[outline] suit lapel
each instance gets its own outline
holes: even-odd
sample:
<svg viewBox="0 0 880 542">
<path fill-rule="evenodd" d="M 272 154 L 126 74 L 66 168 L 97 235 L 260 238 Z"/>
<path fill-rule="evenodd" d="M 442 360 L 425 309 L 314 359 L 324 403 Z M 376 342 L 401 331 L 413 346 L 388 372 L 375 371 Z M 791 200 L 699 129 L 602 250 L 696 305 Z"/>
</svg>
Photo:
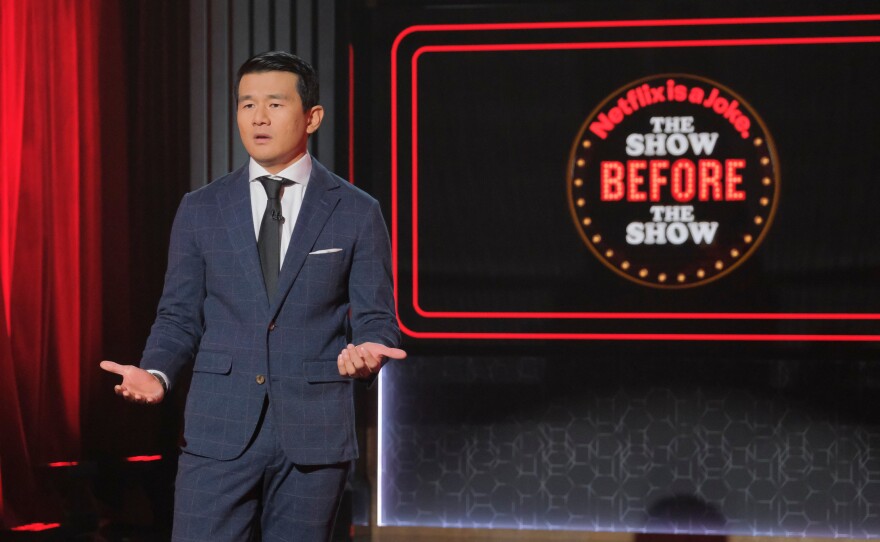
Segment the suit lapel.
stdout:
<svg viewBox="0 0 880 542">
<path fill-rule="evenodd" d="M 220 197 L 223 223 L 227 225 L 230 241 L 238 262 L 244 274 L 244 280 L 255 296 L 260 296 L 267 301 L 267 296 L 261 270 L 254 231 L 254 226 L 250 198 L 250 189 L 247 174 L 248 170 L 247 165 L 235 172 L 229 186 Z"/>
<path fill-rule="evenodd" d="M 273 316 L 279 311 L 282 304 L 300 271 L 317 238 L 341 198 L 334 192 L 340 185 L 321 164 L 313 158 L 312 163 L 312 170 L 307 188 L 282 267 L 279 279 L 277 296 L 269 311 Z"/>
</svg>

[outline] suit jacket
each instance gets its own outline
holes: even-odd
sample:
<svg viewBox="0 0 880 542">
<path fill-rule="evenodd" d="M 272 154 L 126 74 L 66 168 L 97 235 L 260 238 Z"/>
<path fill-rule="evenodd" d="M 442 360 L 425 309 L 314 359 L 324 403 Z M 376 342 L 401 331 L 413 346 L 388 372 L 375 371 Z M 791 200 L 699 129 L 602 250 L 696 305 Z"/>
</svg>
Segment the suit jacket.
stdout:
<svg viewBox="0 0 880 542">
<path fill-rule="evenodd" d="M 394 307 L 388 233 L 377 201 L 313 160 L 311 176 L 280 273 L 276 298 L 269 302 L 262 276 L 254 231 L 246 166 L 184 196 L 173 224 L 165 286 L 140 366 L 165 372 L 173 384 L 185 370 L 193 370 L 185 411 L 184 451 L 223 460 L 239 457 L 255 432 L 266 394 L 288 458 L 298 464 L 330 464 L 357 458 L 352 379 L 338 375 L 337 356 L 349 341 L 358 344 L 368 341 L 396 347 L 400 337 Z M 326 249 L 342 249 L 314 254 Z"/>
</svg>

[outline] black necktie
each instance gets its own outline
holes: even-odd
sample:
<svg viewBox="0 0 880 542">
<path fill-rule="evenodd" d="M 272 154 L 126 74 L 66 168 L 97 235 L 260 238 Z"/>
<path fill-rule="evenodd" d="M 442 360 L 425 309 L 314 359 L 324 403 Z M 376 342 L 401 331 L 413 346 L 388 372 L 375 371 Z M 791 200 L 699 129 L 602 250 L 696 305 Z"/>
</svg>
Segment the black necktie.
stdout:
<svg viewBox="0 0 880 542">
<path fill-rule="evenodd" d="M 270 302 L 274 298 L 276 291 L 280 265 L 281 235 L 281 229 L 285 219 L 282 214 L 280 197 L 282 186 L 293 185 L 292 181 L 278 177 L 270 176 L 263 176 L 258 179 L 265 189 L 268 199 L 266 208 L 260 226 L 258 241 L 258 248 L 264 281 Z"/>
</svg>

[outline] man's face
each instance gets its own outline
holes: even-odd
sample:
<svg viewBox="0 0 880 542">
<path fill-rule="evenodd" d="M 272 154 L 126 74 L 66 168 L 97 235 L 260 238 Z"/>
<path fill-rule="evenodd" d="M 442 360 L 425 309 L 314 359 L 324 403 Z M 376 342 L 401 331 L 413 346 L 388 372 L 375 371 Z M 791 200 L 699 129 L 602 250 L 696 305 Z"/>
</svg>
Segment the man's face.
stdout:
<svg viewBox="0 0 880 542">
<path fill-rule="evenodd" d="M 237 122 L 243 144 L 251 157 L 270 173 L 278 173 L 306 153 L 308 135 L 314 133 L 320 125 L 323 115 L 323 107 L 315 106 L 305 112 L 297 88 L 298 76 L 290 72 L 278 71 L 245 74 L 240 81 L 238 92 Z"/>
</svg>

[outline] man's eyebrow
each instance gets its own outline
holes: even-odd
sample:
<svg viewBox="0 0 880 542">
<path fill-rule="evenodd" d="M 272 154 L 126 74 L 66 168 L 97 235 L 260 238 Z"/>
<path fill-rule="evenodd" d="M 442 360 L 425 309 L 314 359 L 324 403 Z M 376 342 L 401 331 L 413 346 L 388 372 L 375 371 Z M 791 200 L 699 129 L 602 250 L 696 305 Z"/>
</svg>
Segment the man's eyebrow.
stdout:
<svg viewBox="0 0 880 542">
<path fill-rule="evenodd" d="M 290 99 L 289 95 L 285 94 L 270 94 L 265 97 L 273 100 L 288 100 Z M 239 102 L 250 100 L 252 100 L 255 98 L 251 95 L 241 95 L 238 99 Z"/>
</svg>

